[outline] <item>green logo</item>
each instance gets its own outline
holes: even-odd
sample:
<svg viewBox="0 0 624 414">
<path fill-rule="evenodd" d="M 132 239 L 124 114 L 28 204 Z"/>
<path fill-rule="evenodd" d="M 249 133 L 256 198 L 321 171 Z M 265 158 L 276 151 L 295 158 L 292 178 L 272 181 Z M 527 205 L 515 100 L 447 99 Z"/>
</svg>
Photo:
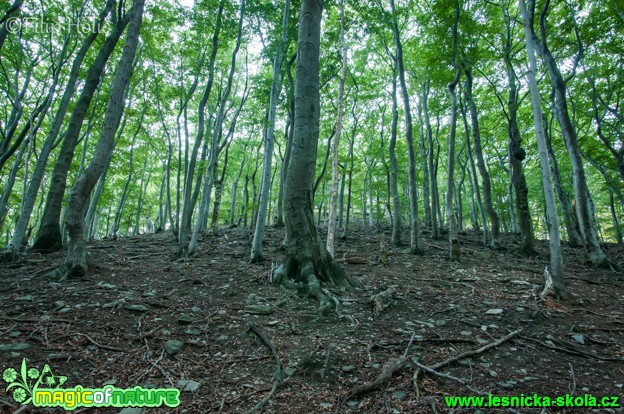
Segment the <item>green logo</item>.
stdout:
<svg viewBox="0 0 624 414">
<path fill-rule="evenodd" d="M 67 410 L 73 410 L 80 407 L 159 407 L 164 405 L 168 407 L 177 407 L 180 403 L 179 395 L 181 391 L 175 388 L 149 389 L 138 386 L 126 389 L 118 388 L 108 384 L 103 388 L 86 388 L 80 385 L 72 388 L 60 388 L 67 380 L 66 376 L 55 376 L 47 363 L 41 371 L 36 368 L 28 368 L 24 358 L 19 371 L 13 368 L 5 369 L 2 376 L 3 380 L 8 384 L 5 391 L 11 394 L 15 402 L 24 405 L 32 404 L 36 407 L 47 408 L 63 408 Z"/>
<path fill-rule="evenodd" d="M 57 376 L 53 374 L 50 367 L 47 363 L 41 372 L 36 368 L 28 369 L 24 358 L 21 365 L 20 372 L 13 368 L 8 368 L 4 370 L 2 377 L 4 381 L 9 383 L 5 391 L 10 392 L 15 402 L 26 405 L 31 403 L 35 391 L 41 388 L 50 389 L 57 389 L 67 381 L 67 376 Z"/>
</svg>

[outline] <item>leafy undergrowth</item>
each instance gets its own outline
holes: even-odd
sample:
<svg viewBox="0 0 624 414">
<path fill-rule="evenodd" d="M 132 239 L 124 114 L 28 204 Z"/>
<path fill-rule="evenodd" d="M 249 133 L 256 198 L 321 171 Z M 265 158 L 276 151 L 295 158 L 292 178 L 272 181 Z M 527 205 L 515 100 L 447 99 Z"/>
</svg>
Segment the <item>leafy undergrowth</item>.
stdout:
<svg viewBox="0 0 624 414">
<path fill-rule="evenodd" d="M 90 243 L 91 271 L 86 277 L 60 284 L 47 281 L 42 274 L 63 262 L 64 253 L 26 255 L 17 263 L 0 267 L 0 370 L 10 367 L 19 368 L 25 356 L 29 367 L 49 365 L 54 373 L 68 376 L 66 386 L 102 387 L 105 383 L 128 389 L 137 385 L 167 387 L 192 379 L 195 392 L 183 391 L 178 409 L 148 409 L 155 413 L 245 413 L 271 392 L 275 370 L 275 357 L 260 336 L 248 329 L 251 322 L 275 345 L 287 376 L 260 413 L 475 413 L 475 409 L 447 408 L 444 396 L 473 395 L 475 390 L 499 396 L 539 394 L 552 397 L 566 395 L 622 396 L 624 379 L 624 275 L 589 268 L 582 250 L 564 247 L 567 285 L 574 298 L 564 304 L 538 298 L 547 259 L 547 244 L 538 242 L 539 257 L 525 258 L 516 253 L 520 242 L 514 235 L 506 236 L 502 251 L 490 251 L 479 244 L 479 233 L 462 234 L 462 262 L 448 262 L 445 241 L 423 237 L 424 256 L 413 256 L 400 249 L 388 248 L 388 264 L 379 263 L 381 230 L 363 229 L 351 232 L 348 241 L 337 241 L 336 258 L 363 286 L 348 292 L 333 291 L 342 303 L 337 314 L 318 320 L 314 301 L 267 284 L 273 266 L 281 260 L 282 230 L 267 229 L 265 248 L 267 261 L 261 265 L 249 265 L 250 233 L 244 229 L 229 229 L 205 235 L 195 256 L 185 262 L 174 260 L 175 244 L 170 232 Z M 520 328 L 521 333 L 488 350 L 443 366 L 438 370 L 468 383 L 472 390 L 456 381 L 421 372 L 414 387 L 415 366 L 410 360 L 377 389 L 347 400 L 350 390 L 378 377 L 385 365 L 406 353 L 428 367 L 491 343 Z M 522 413 L 623 412 L 622 407 L 613 409 L 565 408 L 537 409 L 515 408 Z M 393 287 L 395 291 L 386 308 L 377 314 L 369 298 Z M 7 393 L 0 393 L 0 410 L 11 413 L 18 409 Z M 612 259 L 624 264 L 624 248 L 608 244 L 605 248 Z M 166 341 L 183 341 L 183 350 L 173 356 L 164 350 Z M 81 412 L 116 413 L 121 409 L 77 409 Z M 510 412 L 502 409 L 484 409 L 488 412 Z M 42 412 L 29 408 L 19 412 Z"/>
</svg>

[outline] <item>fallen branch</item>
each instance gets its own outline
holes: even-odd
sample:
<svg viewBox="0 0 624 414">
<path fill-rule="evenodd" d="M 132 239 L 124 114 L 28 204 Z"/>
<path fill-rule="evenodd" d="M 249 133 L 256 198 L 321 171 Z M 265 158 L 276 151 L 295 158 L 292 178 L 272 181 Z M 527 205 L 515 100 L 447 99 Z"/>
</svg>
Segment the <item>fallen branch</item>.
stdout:
<svg viewBox="0 0 624 414">
<path fill-rule="evenodd" d="M 409 363 L 409 358 L 406 356 L 402 356 L 387 363 L 384 366 L 379 376 L 372 381 L 360 385 L 352 389 L 347 395 L 346 400 L 348 400 L 360 395 L 376 389 L 380 387 L 384 384 L 389 381 L 393 374 Z"/>
<path fill-rule="evenodd" d="M 570 354 L 574 355 L 583 356 L 591 359 L 595 359 L 605 361 L 624 361 L 624 359 L 618 358 L 614 358 L 604 357 L 587 352 L 579 349 L 563 341 L 555 339 L 550 339 L 562 345 L 563 347 L 552 345 L 534 338 L 524 336 L 520 339 L 525 339 L 539 344 L 547 348 Z"/>
<path fill-rule="evenodd" d="M 256 335 L 269 347 L 273 354 L 275 361 L 276 366 L 274 376 L 274 383 L 272 388 L 268 395 L 258 402 L 253 408 L 246 412 L 246 414 L 251 414 L 257 411 L 263 407 L 276 392 L 279 385 L 280 385 L 281 381 L 282 374 L 281 363 L 278 351 L 272 342 L 264 332 L 259 327 L 252 323 L 250 323 L 247 331 L 252 331 Z"/>
<path fill-rule="evenodd" d="M 416 359 L 412 359 L 412 362 L 420 369 L 426 372 L 441 378 L 449 380 L 460 384 L 467 388 L 471 393 L 478 395 L 489 395 L 489 393 L 482 391 L 476 389 L 472 387 L 465 381 L 459 378 L 452 376 L 448 374 L 442 373 L 420 363 Z"/>
<path fill-rule="evenodd" d="M 498 346 L 516 336 L 522 332 L 520 328 L 519 330 L 514 331 L 503 337 L 489 344 L 487 344 L 482 347 L 472 350 L 467 351 L 459 354 L 446 360 L 439 362 L 429 367 L 429 368 L 433 370 L 437 370 L 459 360 L 472 356 L 480 354 Z M 417 386 L 418 377 L 420 372 L 420 368 L 415 371 L 412 380 L 412 382 L 416 388 Z"/>
<path fill-rule="evenodd" d="M 84 337 L 91 343 L 99 348 L 113 351 L 118 352 L 125 352 L 125 349 L 104 345 L 100 344 L 87 335 L 82 333 L 74 333 L 73 336 L 80 336 Z"/>
<path fill-rule="evenodd" d="M 514 331 L 503 337 L 491 343 L 477 349 L 464 352 L 453 357 L 435 364 L 430 367 L 435 370 L 443 367 L 459 360 L 482 353 L 498 346 L 508 341 L 522 332 L 520 328 L 519 330 Z"/>
</svg>

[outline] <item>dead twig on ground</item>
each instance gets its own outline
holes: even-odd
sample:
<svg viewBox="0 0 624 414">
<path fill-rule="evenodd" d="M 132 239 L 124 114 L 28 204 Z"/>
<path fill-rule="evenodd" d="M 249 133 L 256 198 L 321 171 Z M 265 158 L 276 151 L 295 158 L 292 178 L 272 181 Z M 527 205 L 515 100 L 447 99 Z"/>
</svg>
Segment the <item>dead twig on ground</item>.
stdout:
<svg viewBox="0 0 624 414">
<path fill-rule="evenodd" d="M 80 336 L 84 337 L 91 343 L 99 348 L 113 351 L 118 352 L 125 352 L 126 350 L 124 349 L 100 344 L 94 340 L 88 335 L 81 333 L 76 332 L 78 333 L 71 334 L 74 336 Z"/>
<path fill-rule="evenodd" d="M 437 363 L 433 365 L 428 367 L 433 370 L 437 370 L 452 363 L 465 358 L 476 355 L 480 354 L 498 346 L 508 341 L 522 332 L 522 330 L 520 329 L 514 331 L 503 337 L 491 343 L 487 344 L 482 347 L 472 350 L 461 353 L 455 356 L 443 361 Z M 416 388 L 417 386 L 418 377 L 420 372 L 420 368 L 415 371 L 412 380 L 412 382 Z"/>
<path fill-rule="evenodd" d="M 347 394 L 346 399 L 347 400 L 351 399 L 357 396 L 377 389 L 390 380 L 393 374 L 406 366 L 409 362 L 409 358 L 405 356 L 402 356 L 385 364 L 382 371 L 373 381 L 362 384 L 354 388 Z"/>
<path fill-rule="evenodd" d="M 464 386 L 472 393 L 478 395 L 489 395 L 489 393 L 476 389 L 471 386 L 465 381 L 459 378 L 452 376 L 448 374 L 442 373 L 420 363 L 416 360 L 412 358 L 412 362 L 420 369 L 430 374 L 434 375 L 438 377 L 452 381 Z"/>
<path fill-rule="evenodd" d="M 281 362 L 278 351 L 272 342 L 268 337 L 264 331 L 254 324 L 250 323 L 247 330 L 252 332 L 259 337 L 272 352 L 274 357 L 276 366 L 274 376 L 274 383 L 269 394 L 257 403 L 253 408 L 246 412 L 246 414 L 251 414 L 257 411 L 263 407 L 275 393 L 281 382 L 282 376 Z"/>
<path fill-rule="evenodd" d="M 605 357 L 581 350 L 563 341 L 553 338 L 549 338 L 553 343 L 552 345 L 548 343 L 535 338 L 523 336 L 520 338 L 523 339 L 528 340 L 539 344 L 547 348 L 566 353 L 574 355 L 583 356 L 591 359 L 595 359 L 605 361 L 624 361 L 624 359 L 618 358 Z M 563 346 L 558 346 L 554 344 L 555 342 Z"/>
</svg>

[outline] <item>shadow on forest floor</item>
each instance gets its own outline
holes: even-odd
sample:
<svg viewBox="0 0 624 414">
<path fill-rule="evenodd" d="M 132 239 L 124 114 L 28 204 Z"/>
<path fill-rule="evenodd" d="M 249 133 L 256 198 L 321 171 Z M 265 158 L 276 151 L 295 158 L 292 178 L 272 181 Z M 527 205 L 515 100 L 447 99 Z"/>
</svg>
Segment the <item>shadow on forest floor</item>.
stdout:
<svg viewBox="0 0 624 414">
<path fill-rule="evenodd" d="M 281 260 L 282 230 L 267 229 L 265 248 L 266 263 L 249 266 L 250 234 L 244 229 L 229 229 L 202 237 L 197 254 L 187 262 L 173 262 L 176 249 L 171 233 L 90 242 L 91 270 L 87 277 L 62 284 L 47 282 L 41 275 L 64 261 L 64 253 L 25 255 L 18 263 L 0 266 L 0 372 L 9 367 L 19 368 L 25 356 L 29 367 L 50 365 L 53 372 L 68 376 L 66 386 L 100 387 L 107 383 L 126 389 L 137 385 L 167 387 L 182 380 L 194 380 L 186 387 L 200 386 L 193 392 L 183 391 L 178 409 L 147 409 L 155 413 L 247 412 L 272 388 L 275 363 L 271 350 L 247 328 L 252 321 L 273 343 L 289 376 L 280 386 L 273 398 L 259 411 L 269 413 L 475 413 L 475 409 L 446 408 L 444 396 L 475 394 L 459 383 L 420 372 L 416 389 L 413 384 L 414 365 L 406 365 L 378 389 L 346 401 L 346 396 L 354 387 L 377 378 L 385 364 L 402 356 L 413 338 L 409 354 L 427 367 L 492 342 L 520 328 L 523 332 L 493 348 L 439 368 L 443 372 L 467 382 L 474 389 L 500 396 L 541 394 L 548 397 L 591 394 L 597 397 L 624 395 L 624 275 L 588 267 L 583 250 L 563 247 L 567 288 L 578 298 L 572 305 L 537 299 L 547 261 L 547 243 L 538 242 L 539 257 L 529 258 L 518 256 L 519 238 L 505 235 L 502 251 L 492 252 L 479 244 L 479 233 L 462 234 L 462 262 L 448 262 L 446 241 L 423 238 L 425 255 L 415 256 L 390 248 L 387 266 L 379 262 L 381 231 L 363 229 L 351 232 L 349 241 L 337 241 L 336 256 L 349 273 L 362 282 L 362 287 L 349 292 L 335 292 L 343 302 L 339 314 L 318 321 L 314 302 L 266 284 L 272 266 Z M 624 412 L 623 398 L 618 409 L 515 409 L 523 413 Z M 369 297 L 395 287 L 390 305 L 376 316 Z M 18 410 L 7 393 L 0 392 L 0 413 Z M 607 244 L 609 256 L 624 265 L 624 247 Z M 166 341 L 181 340 L 184 348 L 173 356 L 164 351 Z M 117 413 L 120 409 L 79 409 L 74 412 Z"/>
</svg>

